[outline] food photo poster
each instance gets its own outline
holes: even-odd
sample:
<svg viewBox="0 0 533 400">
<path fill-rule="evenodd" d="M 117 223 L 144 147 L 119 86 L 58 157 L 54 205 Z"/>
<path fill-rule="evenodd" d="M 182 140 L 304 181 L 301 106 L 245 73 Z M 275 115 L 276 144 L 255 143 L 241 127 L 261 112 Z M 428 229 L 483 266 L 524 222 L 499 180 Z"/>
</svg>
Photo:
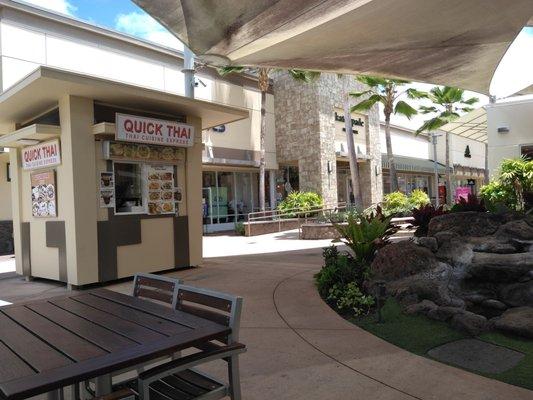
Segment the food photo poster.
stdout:
<svg viewBox="0 0 533 400">
<path fill-rule="evenodd" d="M 57 217 L 56 185 L 55 171 L 51 170 L 50 171 L 34 172 L 30 174 L 32 203 L 32 215 L 35 217 Z"/>
</svg>

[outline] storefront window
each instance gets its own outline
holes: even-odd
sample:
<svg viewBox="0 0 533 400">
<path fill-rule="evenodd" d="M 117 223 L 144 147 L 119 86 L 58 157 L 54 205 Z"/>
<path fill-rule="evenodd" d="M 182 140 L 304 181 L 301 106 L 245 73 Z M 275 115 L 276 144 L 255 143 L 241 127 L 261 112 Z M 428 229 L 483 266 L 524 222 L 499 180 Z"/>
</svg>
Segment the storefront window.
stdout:
<svg viewBox="0 0 533 400">
<path fill-rule="evenodd" d="M 259 203 L 259 174 L 257 173 L 251 173 L 252 190 L 252 194 L 253 210 L 251 211 L 258 211 L 260 210 Z"/>
<path fill-rule="evenodd" d="M 240 172 L 236 172 L 236 186 L 235 209 L 237 220 L 245 220 L 245 215 L 252 211 L 252 191 L 251 186 L 250 173 L 246 172 L 244 173 Z"/>
<path fill-rule="evenodd" d="M 114 163 L 115 191 L 116 201 L 115 205 L 116 209 L 116 213 L 140 213 L 145 212 L 143 205 L 142 192 L 142 169 L 140 164 L 128 163 Z"/>
<path fill-rule="evenodd" d="M 213 205 L 217 210 L 218 223 L 233 222 L 234 220 L 234 212 L 233 208 L 235 203 L 234 198 L 234 172 L 217 172 L 217 196 Z"/>
</svg>

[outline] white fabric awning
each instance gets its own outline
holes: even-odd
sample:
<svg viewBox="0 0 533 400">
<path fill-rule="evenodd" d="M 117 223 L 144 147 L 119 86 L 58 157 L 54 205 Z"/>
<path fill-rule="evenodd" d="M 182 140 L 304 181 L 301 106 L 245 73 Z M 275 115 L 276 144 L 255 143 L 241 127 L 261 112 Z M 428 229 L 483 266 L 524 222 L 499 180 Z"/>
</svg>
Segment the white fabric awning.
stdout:
<svg viewBox="0 0 533 400">
<path fill-rule="evenodd" d="M 165 26 L 197 55 L 212 64 L 295 68 L 345 73 L 381 75 L 459 87 L 487 94 L 494 71 L 510 44 L 533 15 L 533 0 L 259 0 L 132 0 Z"/>
<path fill-rule="evenodd" d="M 487 141 L 487 117 L 486 110 L 482 107 L 477 109 L 476 109 L 469 113 L 464 115 L 440 128 L 441 131 L 447 132 L 466 138 L 486 143 Z"/>
</svg>

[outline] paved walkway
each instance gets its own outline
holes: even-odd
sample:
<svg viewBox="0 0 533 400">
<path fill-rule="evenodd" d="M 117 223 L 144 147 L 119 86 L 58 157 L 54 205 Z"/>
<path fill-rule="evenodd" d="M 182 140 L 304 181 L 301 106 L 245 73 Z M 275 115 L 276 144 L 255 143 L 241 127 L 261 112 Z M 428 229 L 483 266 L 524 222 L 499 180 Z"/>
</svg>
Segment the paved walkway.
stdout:
<svg viewBox="0 0 533 400">
<path fill-rule="evenodd" d="M 377 338 L 340 318 L 318 297 L 312 278 L 321 265 L 321 248 L 292 252 L 250 255 L 208 259 L 202 267 L 170 274 L 182 278 L 188 283 L 242 295 L 245 300 L 241 336 L 241 340 L 248 345 L 248 352 L 242 356 L 241 371 L 243 393 L 246 400 L 313 399 L 350 399 L 395 400 L 412 399 L 489 400 L 532 400 L 533 392 L 488 379 L 411 354 Z M 9 301 L 20 301 L 21 295 L 26 293 L 25 297 L 46 296 L 60 293 L 64 288 L 40 282 L 27 283 L 19 279 L 0 280 L 0 298 Z M 131 292 L 131 281 L 110 286 L 113 290 Z M 220 364 L 210 367 L 215 373 L 221 369 Z"/>
</svg>

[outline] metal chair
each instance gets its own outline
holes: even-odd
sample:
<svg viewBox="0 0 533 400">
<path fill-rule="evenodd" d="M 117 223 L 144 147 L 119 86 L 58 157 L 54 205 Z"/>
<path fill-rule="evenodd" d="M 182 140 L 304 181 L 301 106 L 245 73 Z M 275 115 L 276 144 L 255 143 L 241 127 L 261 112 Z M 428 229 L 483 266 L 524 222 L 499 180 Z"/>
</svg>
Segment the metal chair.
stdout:
<svg viewBox="0 0 533 400">
<path fill-rule="evenodd" d="M 134 275 L 133 288 L 133 297 L 145 299 L 169 305 L 175 310 L 177 302 L 177 294 L 178 286 L 181 282 L 178 278 L 173 278 L 147 273 L 138 273 Z M 137 375 L 141 373 L 148 367 L 153 366 L 153 361 L 139 366 L 114 373 L 111 377 L 116 377 L 132 371 L 136 371 Z M 83 386 L 85 393 L 94 396 L 98 390 L 96 390 L 97 385 L 96 382 L 94 391 L 90 386 L 90 381 L 86 381 Z M 173 358 L 179 358 L 180 354 L 176 353 Z M 168 357 L 165 358 L 156 361 L 168 360 Z M 107 381 L 110 382 L 113 380 L 108 377 Z M 103 377 L 94 381 L 103 380 Z"/>
<path fill-rule="evenodd" d="M 178 284 L 176 309 L 204 318 L 231 328 L 231 334 L 220 340 L 221 344 L 211 342 L 197 347 L 202 351 L 157 366 L 139 374 L 139 378 L 128 385 L 131 391 L 127 392 L 123 398 L 130 397 L 134 392 L 141 400 L 201 400 L 213 400 L 222 398 L 229 395 L 232 400 L 241 400 L 241 394 L 238 356 L 246 351 L 245 345 L 238 343 L 243 298 L 209 290 Z M 224 360 L 228 367 L 228 382 L 223 382 L 203 372 L 196 367 L 214 360 Z"/>
<path fill-rule="evenodd" d="M 133 296 L 135 297 L 144 298 L 161 303 L 169 304 L 174 309 L 176 308 L 178 284 L 179 285 L 181 280 L 153 274 L 143 273 L 138 273 L 134 275 L 133 290 Z"/>
</svg>

